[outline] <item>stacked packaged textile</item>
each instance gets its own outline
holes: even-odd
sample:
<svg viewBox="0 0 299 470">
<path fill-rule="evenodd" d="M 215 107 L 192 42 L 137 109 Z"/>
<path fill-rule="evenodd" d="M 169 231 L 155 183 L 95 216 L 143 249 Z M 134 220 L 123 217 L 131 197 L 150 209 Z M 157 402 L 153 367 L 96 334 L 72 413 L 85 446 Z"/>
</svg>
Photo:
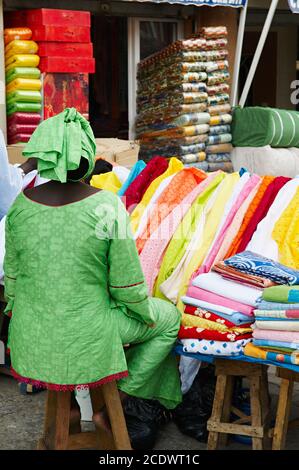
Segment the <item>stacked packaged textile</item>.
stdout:
<svg viewBox="0 0 299 470">
<path fill-rule="evenodd" d="M 40 114 L 42 97 L 40 92 L 41 88 L 40 71 L 38 68 L 40 58 L 37 54 L 38 48 L 38 44 L 30 39 L 32 34 L 30 28 L 10 28 L 4 30 L 5 45 L 6 89 L 8 137 L 8 143 L 13 144 L 21 142 L 27 142 L 39 123 L 41 118 Z"/>
<path fill-rule="evenodd" d="M 231 142 L 232 138 L 230 125 L 232 121 L 229 90 L 230 91 L 229 81 L 230 75 L 228 70 L 227 31 L 225 27 L 210 28 L 202 28 L 201 35 L 206 39 L 207 61 L 206 65 L 207 79 L 208 107 L 208 111 L 211 117 L 209 122 L 210 126 L 209 137 L 206 143 L 206 150 L 208 166 L 208 171 L 222 170 L 230 173 L 233 169 L 230 157 L 230 153 L 232 149 Z"/>
<path fill-rule="evenodd" d="M 257 278 L 256 276 L 263 276 L 264 280 L 263 284 L 265 288 L 262 293 L 256 304 L 257 308 L 254 310 L 255 320 L 253 335 L 253 343 L 245 346 L 244 354 L 248 356 L 260 359 L 299 365 L 299 271 L 294 270 L 264 257 L 248 251 L 235 256 L 223 262 L 225 272 L 236 272 L 239 277 Z"/>
<path fill-rule="evenodd" d="M 147 161 L 157 154 L 167 157 L 178 156 L 185 163 L 192 163 L 205 161 L 205 145 L 209 128 L 210 117 L 207 112 L 207 98 L 206 83 L 207 75 L 205 71 L 206 54 L 204 49 L 206 41 L 201 39 L 189 39 L 191 40 L 178 41 L 140 63 L 138 71 L 137 117 L 136 128 L 137 135 L 141 140 L 140 158 Z"/>
<path fill-rule="evenodd" d="M 194 166 L 205 171 L 209 170 L 209 164 L 206 160 L 206 147 L 211 155 L 218 154 L 211 159 L 211 172 L 216 169 L 215 162 L 222 162 L 222 168 L 231 170 L 231 166 L 227 165 L 231 139 L 229 125 L 231 120 L 227 80 L 229 79 L 227 56 L 227 33 L 226 28 L 220 28 L 202 28 L 202 37 L 176 42 L 158 53 L 153 55 L 140 63 L 138 70 L 138 84 L 136 133 L 141 143 L 139 158 L 148 161 L 156 155 L 167 157 L 175 156 L 188 166 Z M 211 121 L 214 130 L 209 137 Z M 209 111 L 213 114 L 212 118 Z"/>
<path fill-rule="evenodd" d="M 257 288 L 229 280 L 214 272 L 201 274 L 193 279 L 192 283 L 182 300 L 185 306 L 182 318 L 182 325 L 179 334 L 183 347 L 184 352 L 206 354 L 218 356 L 235 356 L 243 353 L 243 348 L 252 338 L 253 311 L 256 301 L 261 296 L 261 291 Z"/>
</svg>

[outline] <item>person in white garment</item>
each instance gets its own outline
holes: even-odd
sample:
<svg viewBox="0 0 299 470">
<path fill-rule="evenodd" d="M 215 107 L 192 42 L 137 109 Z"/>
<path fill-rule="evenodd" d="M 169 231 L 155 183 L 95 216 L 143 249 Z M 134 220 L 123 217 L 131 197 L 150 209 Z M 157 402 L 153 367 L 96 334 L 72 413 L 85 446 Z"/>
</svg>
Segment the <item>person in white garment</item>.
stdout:
<svg viewBox="0 0 299 470">
<path fill-rule="evenodd" d="M 3 269 L 3 265 L 5 250 L 5 223 L 6 215 L 18 194 L 29 186 L 35 186 L 48 182 L 37 174 L 36 163 L 35 159 L 30 159 L 19 165 L 13 165 L 9 163 L 7 149 L 2 131 L 0 129 L 0 283 L 3 284 L 3 280 L 4 274 Z"/>
</svg>

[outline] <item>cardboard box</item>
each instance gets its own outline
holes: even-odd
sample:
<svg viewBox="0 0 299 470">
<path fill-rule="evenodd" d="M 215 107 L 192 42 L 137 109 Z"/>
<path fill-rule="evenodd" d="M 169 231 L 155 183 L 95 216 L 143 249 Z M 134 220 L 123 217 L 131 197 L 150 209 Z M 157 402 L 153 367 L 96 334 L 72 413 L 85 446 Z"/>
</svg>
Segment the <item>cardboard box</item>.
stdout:
<svg viewBox="0 0 299 470">
<path fill-rule="evenodd" d="M 24 150 L 24 145 L 22 144 L 17 144 L 15 145 L 8 145 L 7 148 L 9 161 L 11 164 L 20 163 L 24 163 L 24 158 L 22 154 L 23 148 Z"/>
<path fill-rule="evenodd" d="M 85 26 L 90 27 L 91 21 L 90 16 L 90 12 L 86 11 L 55 9 L 43 8 L 39 9 L 26 10 L 26 20 L 29 27 L 32 25 L 62 25 Z"/>
<path fill-rule="evenodd" d="M 39 42 L 38 47 L 39 45 L 38 54 L 41 57 L 73 57 L 77 58 L 81 57 L 88 58 L 93 58 L 93 43 L 72 43 L 50 42 Z"/>
<path fill-rule="evenodd" d="M 91 43 L 90 28 L 87 26 L 61 26 L 43 25 L 41 26 L 31 26 L 30 28 L 32 31 L 32 40 L 39 42 L 40 41 L 68 42 L 87 43 Z"/>
<path fill-rule="evenodd" d="M 112 163 L 116 163 L 119 165 L 125 166 L 129 168 L 135 164 L 138 159 L 139 145 L 133 141 L 124 140 L 115 138 L 96 138 L 97 149 L 96 158 L 102 158 Z"/>
<path fill-rule="evenodd" d="M 42 57 L 39 64 L 39 68 L 41 72 L 64 73 L 95 73 L 95 59 L 88 57 L 84 58 L 76 57 Z"/>
</svg>

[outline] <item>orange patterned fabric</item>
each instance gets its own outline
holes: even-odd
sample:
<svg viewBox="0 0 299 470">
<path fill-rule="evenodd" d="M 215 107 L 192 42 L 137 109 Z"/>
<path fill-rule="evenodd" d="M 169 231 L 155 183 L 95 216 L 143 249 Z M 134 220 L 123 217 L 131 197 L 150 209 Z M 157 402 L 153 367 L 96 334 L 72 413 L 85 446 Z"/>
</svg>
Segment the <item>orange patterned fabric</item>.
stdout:
<svg viewBox="0 0 299 470">
<path fill-rule="evenodd" d="M 141 252 L 146 242 L 159 226 L 165 217 L 167 217 L 180 202 L 199 184 L 208 176 L 200 170 L 191 167 L 180 171 L 176 174 L 171 182 L 161 195 L 151 213 L 145 229 L 136 242 L 139 253 Z"/>
<path fill-rule="evenodd" d="M 263 179 L 259 189 L 255 197 L 249 207 L 247 211 L 242 224 L 238 233 L 234 239 L 230 247 L 228 252 L 226 254 L 224 259 L 228 258 L 238 253 L 238 248 L 241 242 L 243 235 L 248 227 L 249 223 L 261 201 L 268 187 L 272 182 L 276 178 L 273 176 L 265 176 Z"/>
</svg>

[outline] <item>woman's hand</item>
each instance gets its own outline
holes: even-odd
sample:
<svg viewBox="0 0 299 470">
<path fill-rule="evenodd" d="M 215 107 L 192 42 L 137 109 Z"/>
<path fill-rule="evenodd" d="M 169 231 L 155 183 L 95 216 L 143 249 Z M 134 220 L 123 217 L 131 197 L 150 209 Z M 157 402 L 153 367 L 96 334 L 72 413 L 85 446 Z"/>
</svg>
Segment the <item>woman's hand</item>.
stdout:
<svg viewBox="0 0 299 470">
<path fill-rule="evenodd" d="M 154 323 L 150 324 L 148 324 L 148 327 L 151 328 L 155 328 L 156 326 L 156 324 Z"/>
</svg>

